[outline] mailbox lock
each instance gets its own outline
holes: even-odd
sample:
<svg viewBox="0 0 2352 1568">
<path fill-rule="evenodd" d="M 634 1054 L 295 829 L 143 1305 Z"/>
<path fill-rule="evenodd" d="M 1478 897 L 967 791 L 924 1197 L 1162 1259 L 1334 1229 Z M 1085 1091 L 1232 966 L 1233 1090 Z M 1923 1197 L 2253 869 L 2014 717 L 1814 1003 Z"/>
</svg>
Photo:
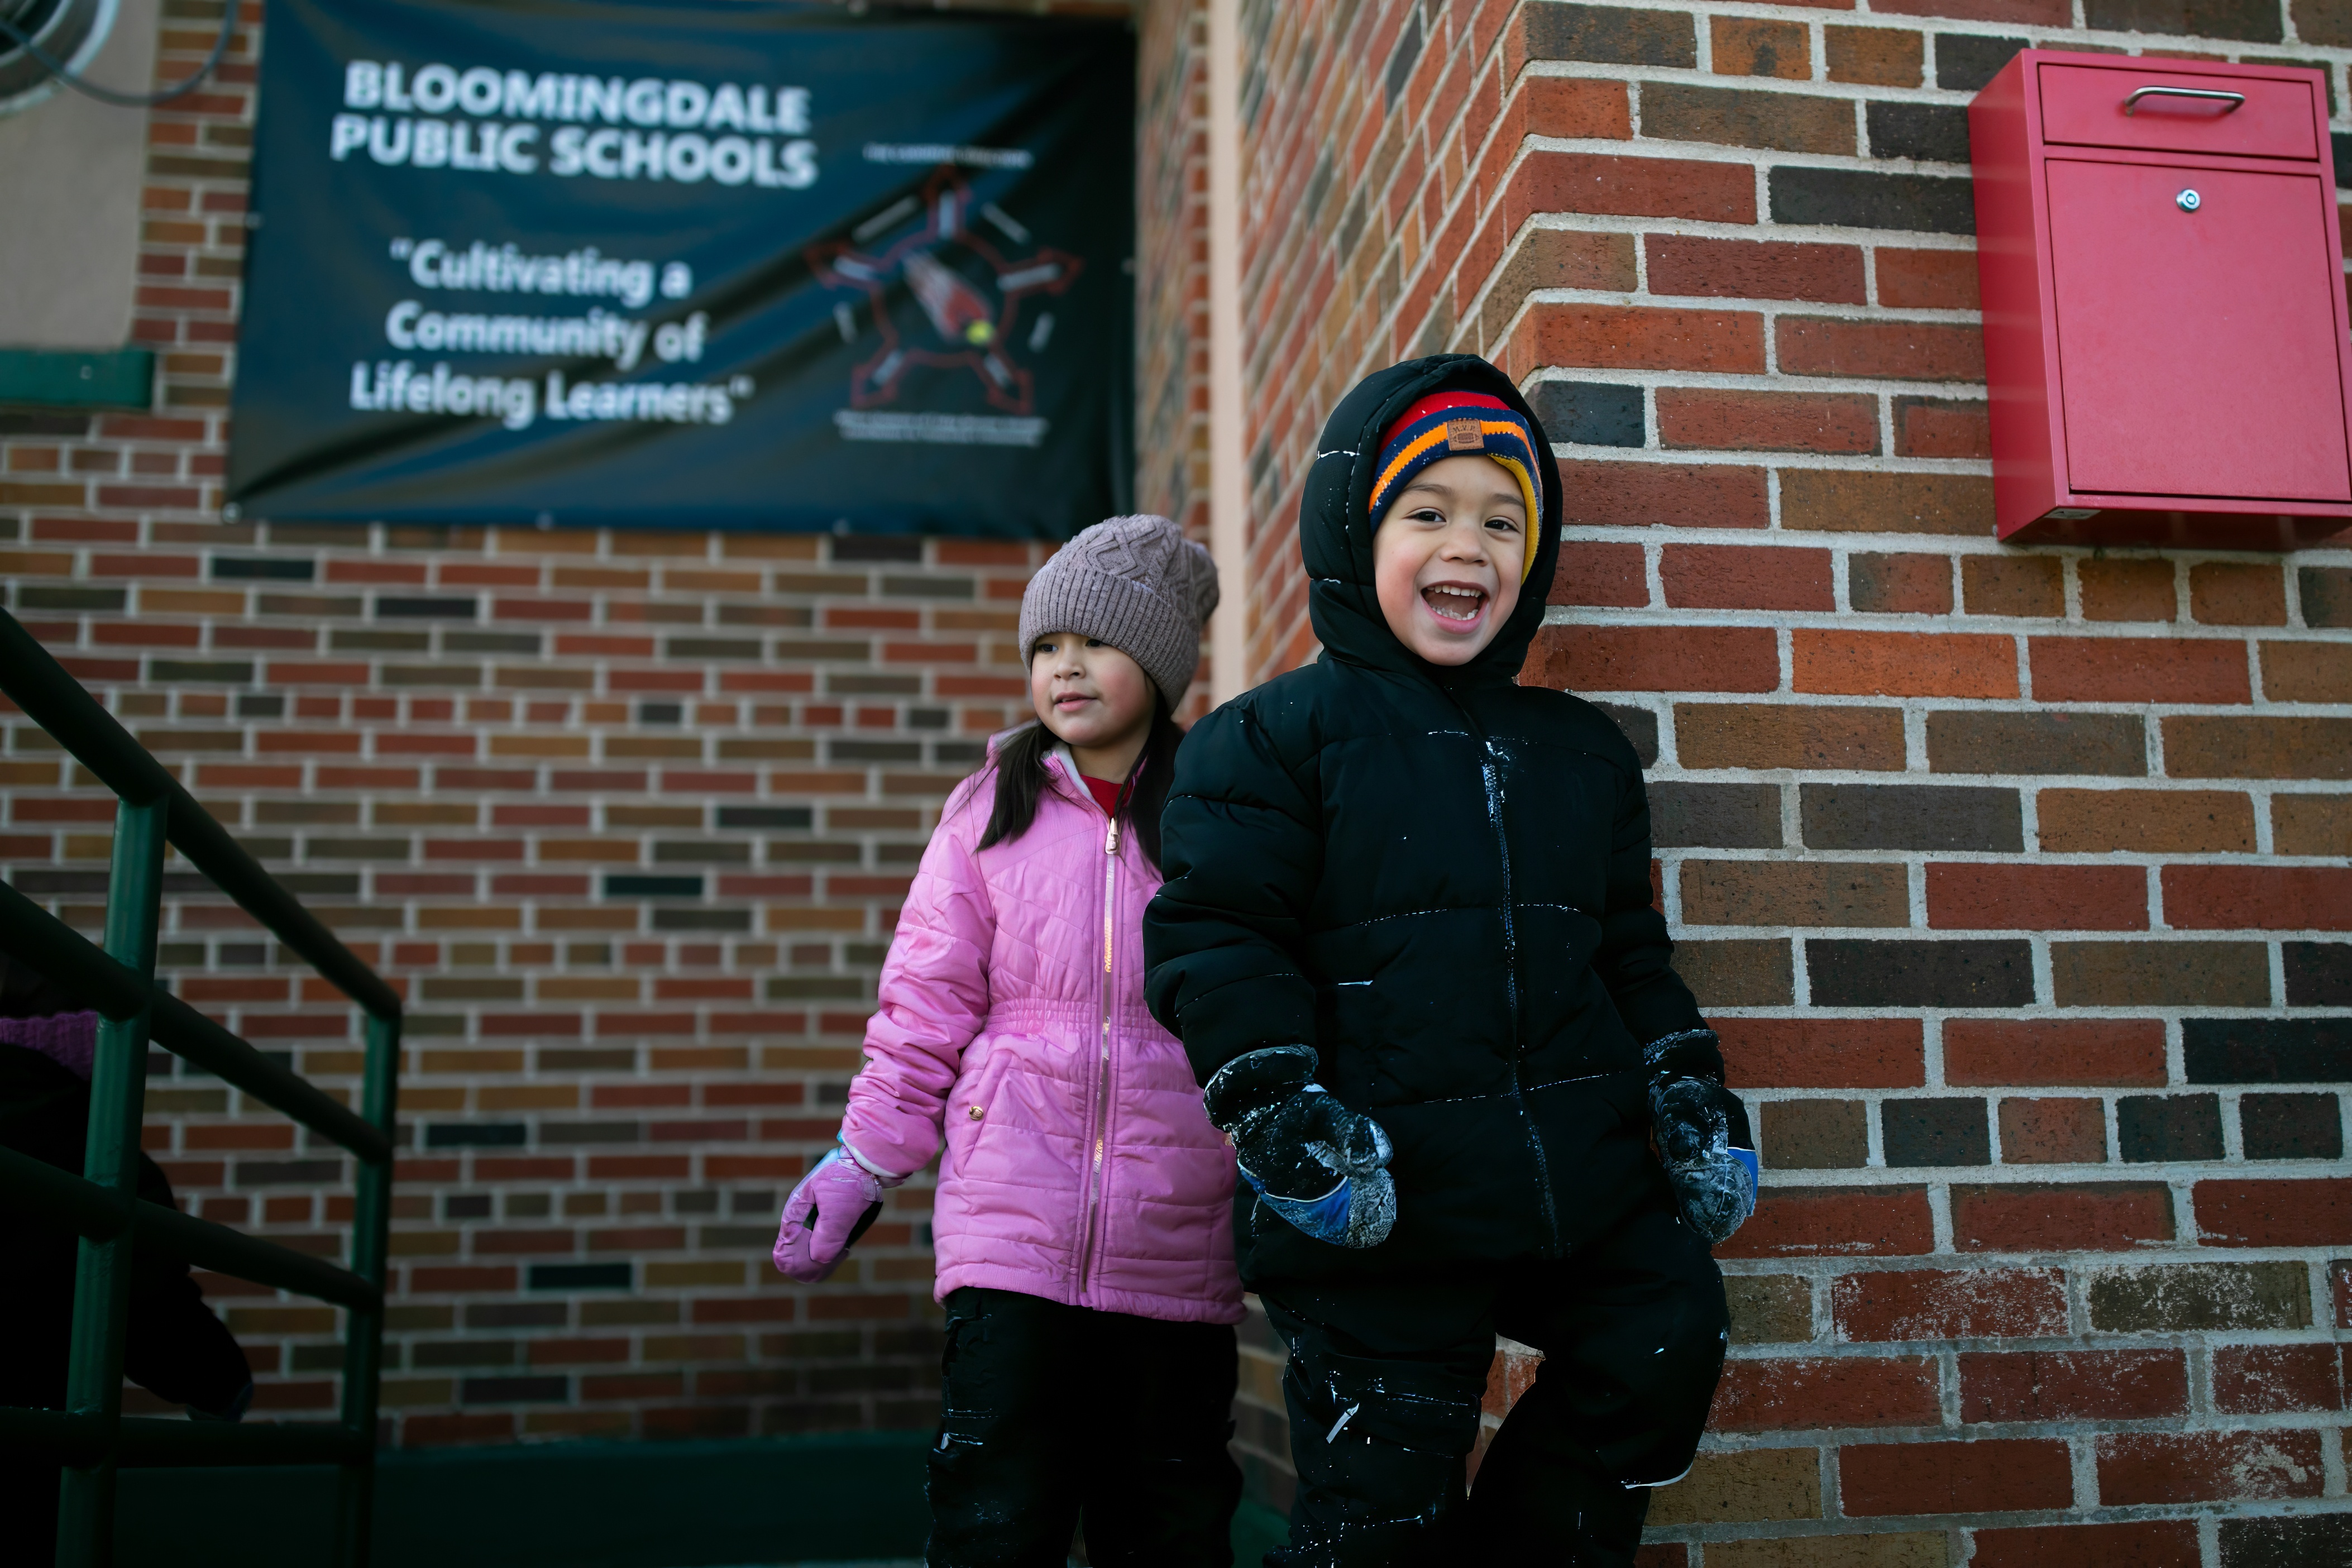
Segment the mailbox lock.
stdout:
<svg viewBox="0 0 2352 1568">
<path fill-rule="evenodd" d="M 2184 213 L 2193 213 L 2199 209 L 2201 204 L 2201 197 L 2194 188 L 2182 189 L 2176 197 L 2176 204 Z"/>
</svg>

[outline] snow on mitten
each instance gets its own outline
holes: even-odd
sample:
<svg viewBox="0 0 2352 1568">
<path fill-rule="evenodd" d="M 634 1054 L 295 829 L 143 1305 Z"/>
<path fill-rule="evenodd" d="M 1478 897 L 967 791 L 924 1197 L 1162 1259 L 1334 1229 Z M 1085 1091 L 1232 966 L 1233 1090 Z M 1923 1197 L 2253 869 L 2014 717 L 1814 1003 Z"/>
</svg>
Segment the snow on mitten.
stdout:
<svg viewBox="0 0 2352 1568">
<path fill-rule="evenodd" d="M 1683 1217 L 1711 1247 L 1727 1239 L 1756 1209 L 1759 1163 L 1746 1111 L 1738 1098 L 1718 1082 L 1700 1077 L 1657 1077 L 1649 1086 L 1653 1125 L 1658 1151 Z"/>
<path fill-rule="evenodd" d="M 1312 1079 L 1318 1059 L 1312 1047 L 1296 1045 L 1260 1049 L 1237 1058 L 1213 1076 L 1203 1096 L 1209 1116 L 1235 1149 L 1240 1174 L 1277 1215 L 1313 1238 L 1353 1249 L 1375 1247 L 1386 1238 L 1395 1221 L 1394 1180 L 1385 1169 L 1392 1152 L 1390 1141 L 1380 1125 L 1345 1106 Z"/>
</svg>

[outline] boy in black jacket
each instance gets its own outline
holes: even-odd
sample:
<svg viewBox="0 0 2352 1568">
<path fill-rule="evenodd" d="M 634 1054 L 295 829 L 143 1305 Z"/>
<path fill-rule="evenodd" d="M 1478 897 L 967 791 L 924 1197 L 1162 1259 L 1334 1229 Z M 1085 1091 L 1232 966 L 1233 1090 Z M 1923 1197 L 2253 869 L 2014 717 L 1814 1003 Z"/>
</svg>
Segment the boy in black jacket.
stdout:
<svg viewBox="0 0 2352 1568">
<path fill-rule="evenodd" d="M 1299 531 L 1321 658 L 1227 703 L 1192 730 L 1162 821 L 1167 881 L 1145 918 L 1149 1005 L 1183 1044 L 1247 1179 L 1236 1194 L 1237 1258 L 1292 1352 L 1285 1385 L 1299 1489 L 1279 1568 L 1463 1563 L 1631 1564 L 1649 1493 L 1688 1468 L 1720 1369 L 1728 1320 L 1710 1250 L 1753 1209 L 1753 1138 L 1651 900 L 1649 822 L 1638 759 L 1608 717 L 1575 697 L 1516 684 L 1558 555 L 1561 490 L 1540 425 L 1507 377 L 1476 357 L 1442 354 L 1391 367 L 1355 387 L 1328 422 L 1306 489 Z M 1497 1331 L 1544 1351 L 1543 1369 L 1493 1441 L 1468 1501 L 1463 1480 Z"/>
</svg>

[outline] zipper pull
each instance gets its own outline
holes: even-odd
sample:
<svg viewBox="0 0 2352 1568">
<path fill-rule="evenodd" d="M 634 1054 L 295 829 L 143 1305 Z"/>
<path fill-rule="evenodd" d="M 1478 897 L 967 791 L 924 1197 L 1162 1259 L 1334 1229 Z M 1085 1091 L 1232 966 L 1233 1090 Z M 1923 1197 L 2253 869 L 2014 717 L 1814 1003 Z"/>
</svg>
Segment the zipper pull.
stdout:
<svg viewBox="0 0 2352 1568">
<path fill-rule="evenodd" d="M 1118 818 L 1114 816 L 1110 819 L 1106 840 L 1106 855 L 1116 857 L 1118 851 Z"/>
</svg>

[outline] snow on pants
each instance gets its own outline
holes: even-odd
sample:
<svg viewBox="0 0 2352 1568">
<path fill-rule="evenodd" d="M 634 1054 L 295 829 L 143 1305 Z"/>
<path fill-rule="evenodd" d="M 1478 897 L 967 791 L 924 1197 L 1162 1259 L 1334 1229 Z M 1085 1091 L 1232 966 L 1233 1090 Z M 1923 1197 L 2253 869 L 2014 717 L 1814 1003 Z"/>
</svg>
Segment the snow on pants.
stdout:
<svg viewBox="0 0 2352 1568">
<path fill-rule="evenodd" d="M 1064 1305 L 1018 1292 L 967 1286 L 948 1295 L 940 1428 L 929 1456 L 928 1494 L 933 1521 L 926 1558 L 931 1568 L 1063 1568 L 1082 1515 L 1089 1560 L 1099 1568 L 1230 1568 L 1230 1526 L 1242 1483 L 1228 1450 L 1237 1371 L 1234 1331 L 1230 1325 L 1166 1321 Z"/>
<path fill-rule="evenodd" d="M 1457 1266 L 1413 1279 L 1257 1284 L 1271 1322 L 1291 1349 L 1285 1387 L 1298 1485 L 1286 1547 L 1266 1557 L 1267 1568 L 1403 1568 L 1476 1563 L 1482 1568 L 1620 1568 L 1632 1563 L 1652 1486 L 1676 1479 L 1691 1463 L 1723 1363 L 1728 1318 L 1720 1276 L 1706 1247 L 1660 1199 L 1566 1260 Z M 1496 1332 L 1543 1351 L 1540 1372 L 1496 1433 L 1465 1500 L 1465 1459 L 1475 1444 Z"/>
</svg>

